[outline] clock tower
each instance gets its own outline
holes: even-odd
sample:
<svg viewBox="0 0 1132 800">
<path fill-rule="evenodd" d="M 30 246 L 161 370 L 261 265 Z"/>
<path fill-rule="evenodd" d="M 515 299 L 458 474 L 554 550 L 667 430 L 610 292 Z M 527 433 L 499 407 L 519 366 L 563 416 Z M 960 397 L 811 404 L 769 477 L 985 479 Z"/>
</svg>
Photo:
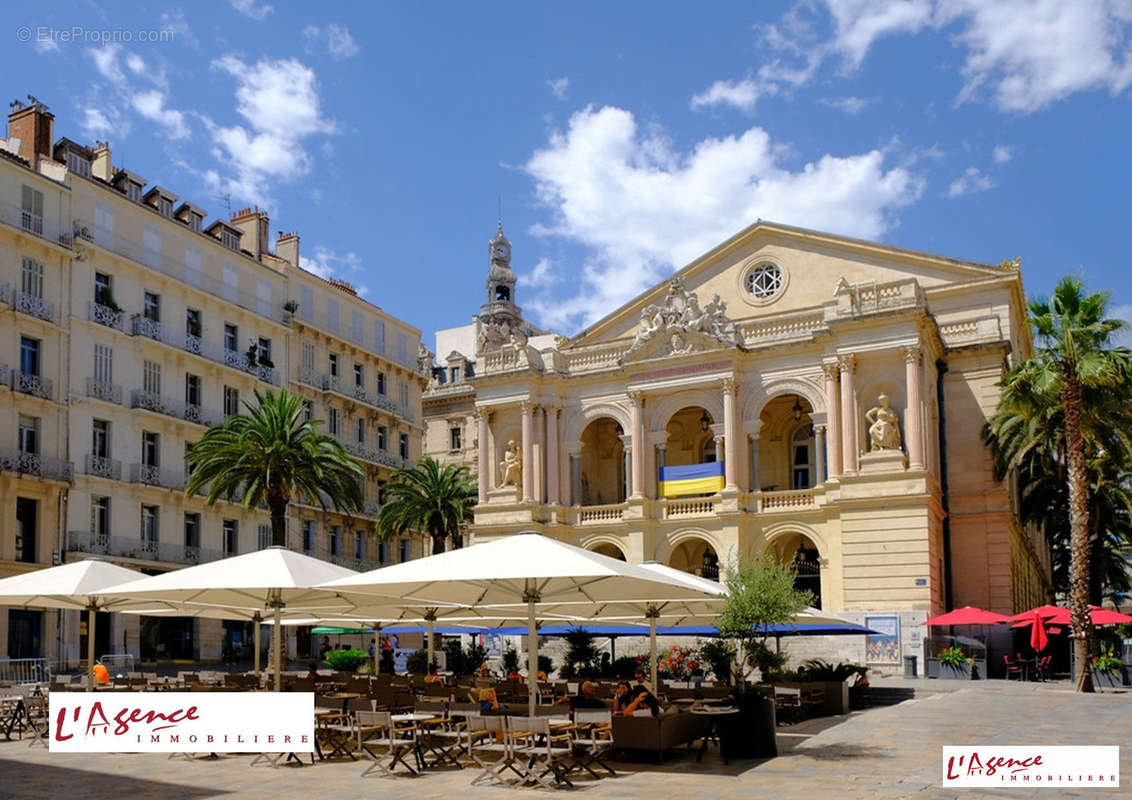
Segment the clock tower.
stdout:
<svg viewBox="0 0 1132 800">
<path fill-rule="evenodd" d="M 521 321 L 521 311 L 515 303 L 516 277 L 510 266 L 511 254 L 511 244 L 504 234 L 500 221 L 496 234 L 489 242 L 490 269 L 486 285 L 487 293 L 487 302 L 481 307 L 480 318 L 482 323 L 513 328 L 517 327 Z"/>
</svg>

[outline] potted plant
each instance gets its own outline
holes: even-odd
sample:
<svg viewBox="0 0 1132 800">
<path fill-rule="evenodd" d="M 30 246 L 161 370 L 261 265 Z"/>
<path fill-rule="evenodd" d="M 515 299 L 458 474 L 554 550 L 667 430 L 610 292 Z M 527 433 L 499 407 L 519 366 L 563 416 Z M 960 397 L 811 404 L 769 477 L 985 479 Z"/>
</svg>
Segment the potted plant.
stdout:
<svg viewBox="0 0 1132 800">
<path fill-rule="evenodd" d="M 296 313 L 299 306 L 298 302 L 294 300 L 289 300 L 283 304 L 283 309 L 289 314 L 293 315 Z"/>
<path fill-rule="evenodd" d="M 827 715 L 837 715 L 848 713 L 850 705 L 848 680 L 855 675 L 862 674 L 867 668 L 854 664 L 841 662 L 836 665 L 821 659 L 812 659 L 803 663 L 798 669 L 799 679 L 802 683 L 819 684 L 824 691 L 825 701 L 822 711 Z"/>
<path fill-rule="evenodd" d="M 938 656 L 940 671 L 938 677 L 944 679 L 964 679 L 968 680 L 972 678 L 972 669 L 973 659 L 956 646 L 952 646 L 941 651 Z"/>
<path fill-rule="evenodd" d="M 347 650 L 331 650 L 326 655 L 325 662 L 334 670 L 340 672 L 354 672 L 363 664 L 370 660 L 368 654 L 363 650 L 355 649 Z"/>
<path fill-rule="evenodd" d="M 108 309 L 115 314 L 122 313 L 123 309 L 117 304 L 112 291 L 109 287 L 104 286 L 99 288 L 96 298 L 96 303 Z"/>
<path fill-rule="evenodd" d="M 258 345 L 254 343 L 249 346 L 249 347 L 245 354 L 247 364 L 249 369 L 254 369 L 257 365 Z"/>
<path fill-rule="evenodd" d="M 732 670 L 736 660 L 736 649 L 731 643 L 723 639 L 711 639 L 702 645 L 699 652 L 700 659 L 708 664 L 717 681 L 726 684 L 731 684 Z"/>
<path fill-rule="evenodd" d="M 1091 664 L 1092 676 L 1094 685 L 1104 688 L 1117 688 L 1123 685 L 1124 667 L 1121 657 L 1115 654 L 1114 650 L 1110 649 L 1093 658 Z"/>
</svg>

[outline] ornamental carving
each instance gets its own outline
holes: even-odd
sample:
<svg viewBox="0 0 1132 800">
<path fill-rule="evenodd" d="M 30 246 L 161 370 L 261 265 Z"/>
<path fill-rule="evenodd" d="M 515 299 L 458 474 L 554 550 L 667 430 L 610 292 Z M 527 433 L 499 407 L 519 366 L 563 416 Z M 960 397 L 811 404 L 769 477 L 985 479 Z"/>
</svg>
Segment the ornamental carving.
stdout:
<svg viewBox="0 0 1132 800">
<path fill-rule="evenodd" d="M 621 362 L 642 358 L 680 355 L 698 351 L 739 346 L 735 324 L 726 316 L 726 303 L 716 294 L 708 304 L 701 309 L 696 293 L 686 291 L 681 279 L 672 279 L 662 305 L 650 304 L 643 310 L 633 343 L 621 358 Z"/>
<path fill-rule="evenodd" d="M 510 345 L 516 348 L 526 347 L 528 339 L 526 333 L 516 324 L 508 320 L 504 320 L 497 322 L 481 321 L 477 343 L 477 354 L 499 349 L 506 345 Z"/>
</svg>

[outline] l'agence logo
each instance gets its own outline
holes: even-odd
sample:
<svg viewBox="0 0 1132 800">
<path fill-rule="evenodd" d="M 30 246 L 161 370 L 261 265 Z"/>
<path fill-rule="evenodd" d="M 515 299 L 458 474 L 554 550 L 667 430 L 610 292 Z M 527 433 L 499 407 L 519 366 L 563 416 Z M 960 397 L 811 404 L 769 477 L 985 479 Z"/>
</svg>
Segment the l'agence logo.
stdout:
<svg viewBox="0 0 1132 800">
<path fill-rule="evenodd" d="M 177 752 L 200 750 L 219 752 L 311 752 L 314 748 L 314 701 L 312 693 L 266 693 L 110 692 L 78 693 L 54 692 L 49 695 L 50 730 L 49 749 L 53 752 Z"/>
<path fill-rule="evenodd" d="M 943 750 L 943 785 L 966 787 L 1113 787 L 1119 787 L 1119 746 L 1036 746 L 1030 747 L 1008 746 L 967 747 L 945 746 Z"/>
</svg>

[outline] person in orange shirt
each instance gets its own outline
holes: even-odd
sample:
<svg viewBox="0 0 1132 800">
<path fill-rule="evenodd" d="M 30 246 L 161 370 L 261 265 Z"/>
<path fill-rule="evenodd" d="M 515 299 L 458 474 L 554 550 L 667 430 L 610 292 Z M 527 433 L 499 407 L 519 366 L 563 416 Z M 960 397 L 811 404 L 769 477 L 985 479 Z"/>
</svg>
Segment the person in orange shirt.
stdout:
<svg viewBox="0 0 1132 800">
<path fill-rule="evenodd" d="M 92 673 L 96 683 L 99 684 L 106 684 L 110 682 L 110 677 L 108 669 L 100 663 L 96 663 L 92 669 Z"/>
</svg>

